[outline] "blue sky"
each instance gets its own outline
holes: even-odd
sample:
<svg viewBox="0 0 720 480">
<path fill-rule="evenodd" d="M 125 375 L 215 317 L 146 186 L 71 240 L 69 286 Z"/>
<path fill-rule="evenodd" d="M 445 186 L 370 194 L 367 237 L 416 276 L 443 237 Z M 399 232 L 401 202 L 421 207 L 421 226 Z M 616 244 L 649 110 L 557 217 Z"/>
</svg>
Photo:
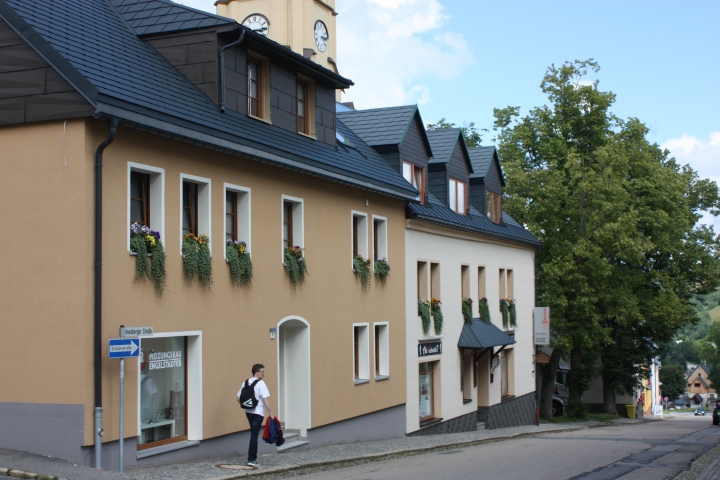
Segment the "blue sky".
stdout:
<svg viewBox="0 0 720 480">
<path fill-rule="evenodd" d="M 720 0 L 703 0 L 683 2 L 634 0 L 593 2 L 578 1 L 376 0 L 336 0 L 338 31 L 338 63 L 341 73 L 357 82 L 342 98 L 362 108 L 418 103 L 425 123 L 444 118 L 454 123 L 475 122 L 478 127 L 491 129 L 493 108 L 520 106 L 523 113 L 547 100 L 538 88 L 547 66 L 570 60 L 595 58 L 602 70 L 589 80 L 600 79 L 599 88 L 612 91 L 618 96 L 613 110 L 619 117 L 637 117 L 650 128 L 649 139 L 669 149 L 680 162 L 690 164 L 704 177 L 720 180 Z M 184 0 L 184 4 L 213 12 L 212 0 Z M 493 136 L 491 131 L 482 143 L 489 144 Z"/>
</svg>

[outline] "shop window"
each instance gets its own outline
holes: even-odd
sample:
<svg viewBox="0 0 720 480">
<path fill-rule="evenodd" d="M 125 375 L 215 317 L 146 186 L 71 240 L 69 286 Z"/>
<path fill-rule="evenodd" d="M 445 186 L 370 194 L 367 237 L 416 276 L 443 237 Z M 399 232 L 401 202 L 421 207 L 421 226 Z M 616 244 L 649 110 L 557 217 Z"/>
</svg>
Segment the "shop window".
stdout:
<svg viewBox="0 0 720 480">
<path fill-rule="evenodd" d="M 434 376 L 434 364 L 437 362 L 425 362 L 419 364 L 419 417 L 422 427 L 423 423 L 434 419 L 435 404 L 434 397 L 435 393 Z"/>
<path fill-rule="evenodd" d="M 471 350 L 460 350 L 461 360 L 461 390 L 463 394 L 463 403 L 469 403 L 472 401 L 473 381 L 472 383 L 473 375 L 473 368 L 474 352 Z"/>
<path fill-rule="evenodd" d="M 501 207 L 501 196 L 495 193 L 490 192 L 486 192 L 486 214 L 489 219 L 494 223 L 500 223 L 501 221 L 502 208 Z"/>
<path fill-rule="evenodd" d="M 161 338 L 142 338 L 141 343 L 140 374 L 139 380 L 140 400 L 140 425 L 137 449 L 139 450 L 188 439 L 187 350 L 187 337 L 163 337 Z"/>
<path fill-rule="evenodd" d="M 383 258 L 388 259 L 387 234 L 387 220 L 382 217 L 373 216 L 373 260 L 376 261 Z"/>
<path fill-rule="evenodd" d="M 268 59 L 252 52 L 248 51 L 247 75 L 248 87 L 248 115 L 270 122 L 270 71 Z"/>
<path fill-rule="evenodd" d="M 368 354 L 369 352 L 369 340 L 368 323 L 363 324 L 353 324 L 353 372 L 355 384 L 368 383 L 370 375 Z"/>
<path fill-rule="evenodd" d="M 368 235 L 367 214 L 361 212 L 351 211 L 351 224 L 352 246 L 351 269 L 352 267 L 352 258 L 359 255 L 366 259 L 368 258 Z"/>
<path fill-rule="evenodd" d="M 450 178 L 449 181 L 449 207 L 454 211 L 462 215 L 466 215 L 467 195 L 467 184 L 464 182 Z"/>
<path fill-rule="evenodd" d="M 251 252 L 250 245 L 251 241 L 250 228 L 250 215 L 251 211 L 250 204 L 250 189 L 243 187 L 227 184 L 224 185 L 225 191 L 225 221 L 224 228 L 226 241 L 236 242 L 241 241 L 246 243 L 247 250 Z"/>
<path fill-rule="evenodd" d="M 425 178 L 424 169 L 421 167 L 408 162 L 403 162 L 403 177 L 419 191 L 419 196 L 416 198 L 421 201 L 421 203 L 425 204 Z"/>
<path fill-rule="evenodd" d="M 388 323 L 384 322 L 385 323 L 374 323 L 374 350 L 375 356 L 374 360 L 376 380 L 387 378 L 389 375 L 389 351 L 388 328 Z"/>
<path fill-rule="evenodd" d="M 191 234 L 196 236 L 205 235 L 210 239 L 209 248 L 211 253 L 213 248 L 211 222 L 211 180 L 206 178 L 198 177 L 190 175 L 181 174 L 181 239 L 180 245 L 182 248 L 182 238 L 184 235 Z"/>
<path fill-rule="evenodd" d="M 164 239 L 164 169 L 128 162 L 128 202 L 127 206 L 128 216 L 128 225 L 135 223 L 147 226 L 151 229 L 157 231 L 161 234 L 161 239 Z M 128 228 L 128 240 L 127 247 L 130 251 L 130 237 Z"/>
<path fill-rule="evenodd" d="M 303 199 L 282 195 L 282 242 L 283 262 L 284 260 L 284 249 L 297 246 L 304 249 L 304 228 L 303 223 L 304 213 L 303 208 L 304 204 Z"/>
</svg>

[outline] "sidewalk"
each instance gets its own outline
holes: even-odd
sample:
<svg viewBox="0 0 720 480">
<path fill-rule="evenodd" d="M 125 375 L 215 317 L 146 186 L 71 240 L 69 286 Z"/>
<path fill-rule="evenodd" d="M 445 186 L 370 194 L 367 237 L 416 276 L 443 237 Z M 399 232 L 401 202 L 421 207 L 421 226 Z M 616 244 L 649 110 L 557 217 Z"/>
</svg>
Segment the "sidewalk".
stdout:
<svg viewBox="0 0 720 480">
<path fill-rule="evenodd" d="M 258 470 L 246 470 L 246 454 L 185 464 L 131 469 L 126 473 L 137 480 L 189 480 L 193 479 L 224 480 L 253 475 L 294 470 L 304 470 L 331 464 L 362 463 L 384 457 L 420 454 L 426 451 L 498 441 L 542 433 L 568 431 L 599 426 L 606 426 L 612 423 L 642 423 L 643 420 L 618 419 L 612 422 L 584 422 L 557 424 L 544 423 L 539 426 L 526 426 L 492 430 L 482 430 L 452 434 L 421 436 L 325 447 L 301 451 L 278 454 L 267 454 L 258 456 L 261 466 Z"/>
<path fill-rule="evenodd" d="M 261 468 L 247 471 L 245 454 L 188 463 L 128 469 L 125 474 L 110 471 L 96 470 L 52 457 L 5 449 L 0 449 L 0 478 L 6 474 L 3 469 L 11 469 L 41 475 L 39 479 L 96 480 L 194 480 L 198 479 L 213 480 L 225 480 L 258 474 L 311 469 L 335 464 L 362 463 L 387 457 L 419 454 L 432 450 L 439 450 L 503 440 L 549 432 L 561 432 L 609 425 L 613 423 L 624 424 L 641 423 L 648 420 L 617 419 L 610 422 L 585 422 L 552 424 L 544 423 L 539 426 L 526 426 L 492 430 L 480 430 L 462 433 L 401 438 L 343 445 L 337 445 L 288 453 L 260 455 Z"/>
</svg>

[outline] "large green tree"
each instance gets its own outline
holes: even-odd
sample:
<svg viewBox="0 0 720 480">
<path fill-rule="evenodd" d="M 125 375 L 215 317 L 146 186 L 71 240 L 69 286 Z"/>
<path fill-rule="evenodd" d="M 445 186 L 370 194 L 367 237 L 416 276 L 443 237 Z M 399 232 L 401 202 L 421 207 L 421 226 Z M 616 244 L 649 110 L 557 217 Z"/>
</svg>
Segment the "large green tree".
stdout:
<svg viewBox="0 0 720 480">
<path fill-rule="evenodd" d="M 672 401 L 683 395 L 685 391 L 686 381 L 684 368 L 678 365 L 674 365 L 663 365 L 661 369 L 661 376 L 662 382 L 661 391 L 663 397 L 667 397 Z"/>
<path fill-rule="evenodd" d="M 717 391 L 720 386 L 720 322 L 716 322 L 711 325 L 708 335 L 701 341 L 700 354 L 704 362 L 710 369 L 708 376 L 708 378 L 711 382 L 712 387 Z"/>
<path fill-rule="evenodd" d="M 540 369 L 544 384 L 541 407 L 543 417 L 550 417 L 554 374 L 560 356 L 569 357 L 571 365 L 569 414 L 580 413 L 580 396 L 595 373 L 595 360 L 600 357 L 606 410 L 615 413 L 615 391 L 631 391 L 645 364 L 658 353 L 658 344 L 669 341 L 676 330 L 695 317 L 689 299 L 718 285 L 717 243 L 711 229 L 695 227 L 702 210 L 718 213 L 718 191 L 715 183 L 700 179 L 689 167 L 680 167 L 668 154 L 646 140 L 647 128 L 636 119 L 620 120 L 609 111 L 616 97 L 584 79 L 589 74 L 596 75 L 600 67 L 592 59 L 549 67 L 540 87 L 550 101 L 520 119 L 518 106 L 495 110 L 495 122 L 507 185 L 504 208 L 543 242 L 537 254 L 539 303 L 551 307 L 553 356 L 549 365 Z"/>
<path fill-rule="evenodd" d="M 474 122 L 468 123 L 470 124 L 464 123 L 461 129 L 465 143 L 468 148 L 480 146 L 482 139 L 482 132 L 487 132 L 487 129 L 479 129 Z M 438 122 L 425 125 L 428 130 L 440 129 L 457 128 L 456 124 L 448 122 L 445 118 L 441 118 Z"/>
</svg>

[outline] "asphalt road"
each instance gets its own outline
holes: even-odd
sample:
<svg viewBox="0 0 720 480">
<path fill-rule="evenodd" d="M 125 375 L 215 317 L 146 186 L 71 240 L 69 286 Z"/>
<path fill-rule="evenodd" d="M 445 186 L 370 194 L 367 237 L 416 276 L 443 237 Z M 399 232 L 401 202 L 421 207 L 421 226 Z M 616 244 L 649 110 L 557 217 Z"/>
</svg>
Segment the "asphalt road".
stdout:
<svg viewBox="0 0 720 480">
<path fill-rule="evenodd" d="M 720 427 L 712 427 L 710 416 L 700 417 L 683 416 L 635 425 L 619 425 L 537 436 L 401 458 L 324 472 L 318 472 L 294 478 L 321 480 L 367 480 L 436 479 L 440 480 L 461 479 L 565 479 L 602 480 L 609 479 L 656 480 L 673 478 L 688 467 L 698 457 L 720 443 Z"/>
</svg>

